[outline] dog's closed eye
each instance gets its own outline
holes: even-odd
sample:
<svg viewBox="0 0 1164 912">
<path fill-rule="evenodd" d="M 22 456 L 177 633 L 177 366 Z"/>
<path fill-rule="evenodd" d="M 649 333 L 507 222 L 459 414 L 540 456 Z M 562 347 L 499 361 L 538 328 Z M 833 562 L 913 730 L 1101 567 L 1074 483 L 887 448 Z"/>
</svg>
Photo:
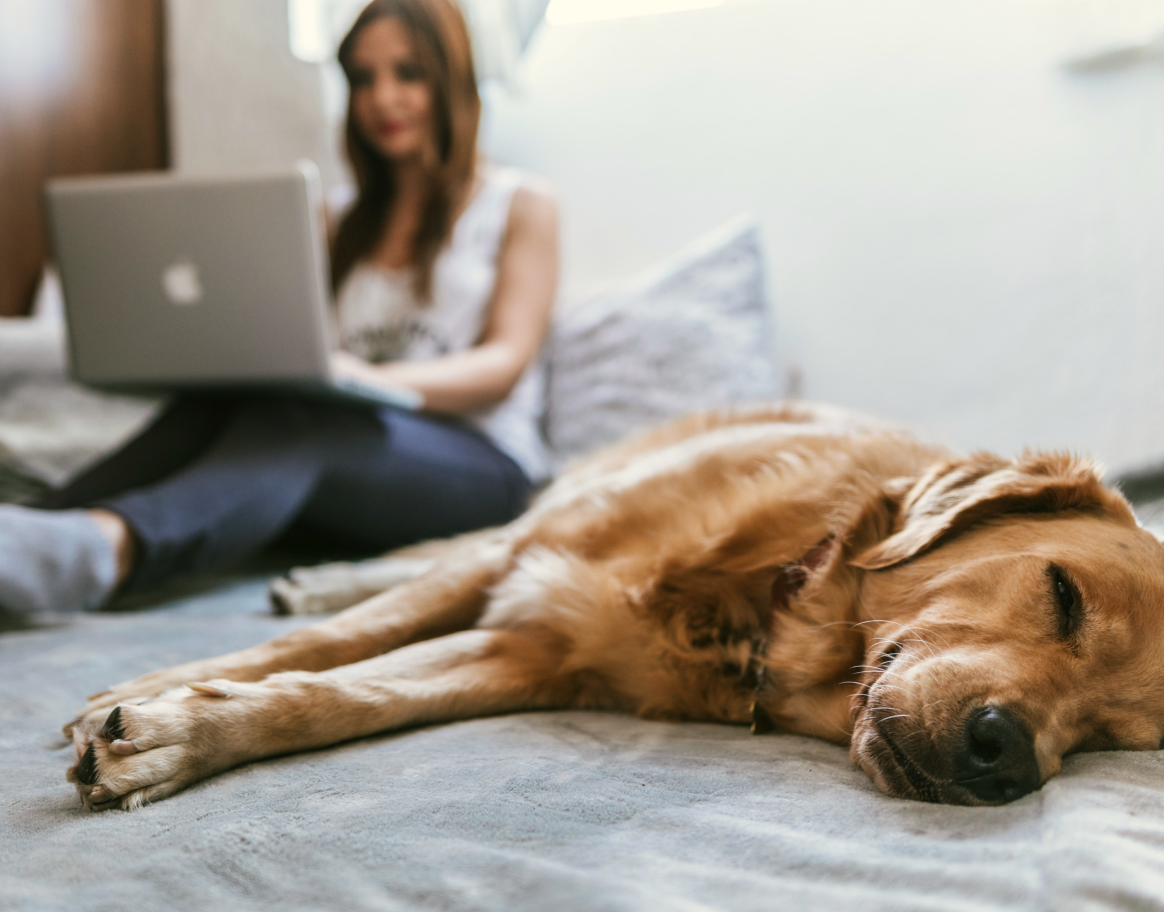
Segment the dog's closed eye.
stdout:
<svg viewBox="0 0 1164 912">
<path fill-rule="evenodd" d="M 1053 563 L 1047 568 L 1053 597 L 1057 610 L 1058 634 L 1061 639 L 1068 640 L 1072 639 L 1080 627 L 1084 613 L 1082 601 L 1078 589 L 1064 571 Z"/>
</svg>

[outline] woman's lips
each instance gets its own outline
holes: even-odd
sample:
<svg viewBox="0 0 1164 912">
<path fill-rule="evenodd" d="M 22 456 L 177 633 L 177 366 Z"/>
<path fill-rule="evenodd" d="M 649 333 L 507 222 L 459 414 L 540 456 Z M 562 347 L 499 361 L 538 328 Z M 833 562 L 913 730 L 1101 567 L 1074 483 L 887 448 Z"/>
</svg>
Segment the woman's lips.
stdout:
<svg viewBox="0 0 1164 912">
<path fill-rule="evenodd" d="M 390 137 L 395 136 L 403 132 L 407 129 L 407 123 L 403 121 L 382 121 L 376 125 L 376 131 L 378 135 L 385 137 Z"/>
</svg>

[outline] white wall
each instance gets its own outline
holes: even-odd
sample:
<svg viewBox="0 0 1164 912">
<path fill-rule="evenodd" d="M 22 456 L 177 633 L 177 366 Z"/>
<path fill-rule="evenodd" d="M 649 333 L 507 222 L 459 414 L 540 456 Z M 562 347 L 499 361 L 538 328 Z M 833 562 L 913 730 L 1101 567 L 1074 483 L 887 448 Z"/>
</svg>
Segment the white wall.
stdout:
<svg viewBox="0 0 1164 912">
<path fill-rule="evenodd" d="M 1164 28 L 1164 0 L 729 0 L 718 9 L 586 25 L 542 27 L 524 64 L 524 93 L 489 90 L 484 144 L 496 157 L 545 174 L 558 185 L 564 206 L 567 284 L 575 289 L 636 270 L 743 209 L 756 213 L 765 234 L 781 361 L 804 367 L 804 395 L 875 412 L 963 448 L 1065 447 L 1090 452 L 1116 469 L 1164 456 L 1164 155 L 1164 66 L 1155 63 L 1086 76 L 1062 68 L 1066 56 L 1108 41 L 1138 40 Z M 169 0 L 174 151 L 179 168 L 234 171 L 316 157 L 330 183 L 340 174 L 316 68 L 293 59 L 287 48 L 286 0 Z"/>
<path fill-rule="evenodd" d="M 635 270 L 745 208 L 758 215 L 765 236 L 782 361 L 804 367 L 804 395 L 877 413 L 964 448 L 1063 447 L 1088 451 L 1116 469 L 1164 456 L 1164 67 L 1156 64 L 1079 76 L 1061 67 L 1066 56 L 1113 41 L 1147 38 L 1164 27 L 1164 3 L 1107 0 L 730 0 L 719 9 L 542 29 L 525 62 L 523 95 L 490 92 L 486 145 L 496 157 L 547 175 L 558 185 L 565 205 L 568 284 L 576 287 Z"/>
<path fill-rule="evenodd" d="M 328 186 L 341 178 L 336 132 L 327 124 L 320 67 L 297 60 L 290 52 L 286 0 L 167 0 L 168 78 L 173 164 L 178 170 L 208 173 L 256 171 L 289 165 L 304 157 L 316 161 Z"/>
</svg>

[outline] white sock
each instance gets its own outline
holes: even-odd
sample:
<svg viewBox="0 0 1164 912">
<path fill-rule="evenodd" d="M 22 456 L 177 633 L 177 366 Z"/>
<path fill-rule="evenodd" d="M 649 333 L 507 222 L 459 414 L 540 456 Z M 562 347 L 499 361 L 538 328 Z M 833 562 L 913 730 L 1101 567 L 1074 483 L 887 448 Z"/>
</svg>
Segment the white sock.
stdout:
<svg viewBox="0 0 1164 912">
<path fill-rule="evenodd" d="M 117 561 L 114 548 L 91 517 L 83 510 L 47 511 L 0 503 L 0 613 L 32 619 L 45 618 L 98 608 L 114 590 L 117 578 Z"/>
</svg>

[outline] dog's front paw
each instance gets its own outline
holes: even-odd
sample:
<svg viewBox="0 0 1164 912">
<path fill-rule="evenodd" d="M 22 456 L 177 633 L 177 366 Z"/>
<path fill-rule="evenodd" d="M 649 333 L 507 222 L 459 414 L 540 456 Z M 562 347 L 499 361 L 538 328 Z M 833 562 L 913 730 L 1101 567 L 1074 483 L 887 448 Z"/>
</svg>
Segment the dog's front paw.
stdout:
<svg viewBox="0 0 1164 912">
<path fill-rule="evenodd" d="M 207 662 L 192 662 L 182 665 L 159 670 L 113 686 L 109 689 L 92 694 L 87 699 L 86 704 L 75 718 L 63 726 L 63 732 L 67 738 L 73 737 L 75 727 L 85 719 L 100 711 L 108 712 L 115 706 L 128 703 L 139 704 L 190 682 L 204 681 L 210 678 L 218 678 L 230 673 Z"/>
<path fill-rule="evenodd" d="M 93 811 L 119 807 L 127 811 L 163 798 L 230 765 L 224 756 L 220 705 L 228 700 L 230 693 L 220 685 L 196 683 L 169 691 L 157 698 L 118 704 L 111 709 L 100 709 L 87 713 L 73 724 L 72 733 L 77 760 L 65 777 L 75 784 L 84 806 Z"/>
</svg>

